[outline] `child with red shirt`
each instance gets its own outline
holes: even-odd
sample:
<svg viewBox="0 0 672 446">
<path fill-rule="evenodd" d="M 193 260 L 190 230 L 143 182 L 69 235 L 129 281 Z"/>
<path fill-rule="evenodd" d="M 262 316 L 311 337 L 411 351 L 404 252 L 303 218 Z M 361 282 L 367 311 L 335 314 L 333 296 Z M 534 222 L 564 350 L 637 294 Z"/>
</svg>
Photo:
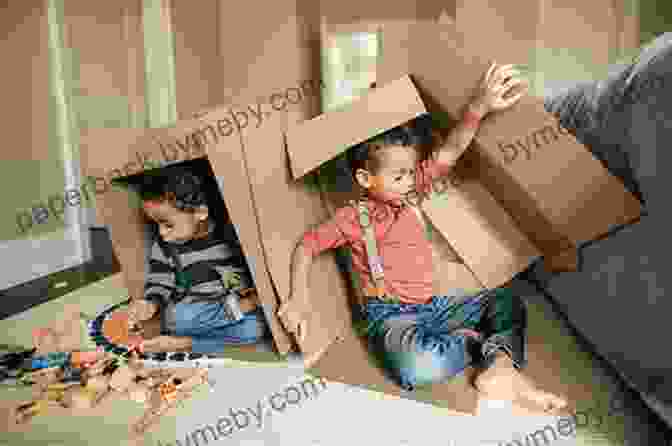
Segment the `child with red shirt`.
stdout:
<svg viewBox="0 0 672 446">
<path fill-rule="evenodd" d="M 379 356 L 387 373 L 404 389 L 411 390 L 420 385 L 443 381 L 462 372 L 468 365 L 480 365 L 484 368 L 475 381 L 475 387 L 489 398 L 516 400 L 522 398 L 540 404 L 548 411 L 564 408 L 567 403 L 561 398 L 540 390 L 517 370 L 525 365 L 524 338 L 526 316 L 524 303 L 506 288 L 473 292 L 454 290 L 448 295 L 433 296 L 433 251 L 425 231 L 426 221 L 419 204 L 437 179 L 445 178 L 453 165 L 470 144 L 483 117 L 489 112 L 509 108 L 523 96 L 524 89 L 512 95 L 512 89 L 522 83 L 513 67 L 493 64 L 485 74 L 479 90 L 465 112 L 463 120 L 454 128 L 437 154 L 421 161 L 418 149 L 423 144 L 422 117 L 409 125 L 397 127 L 352 148 L 348 155 L 354 179 L 365 191 L 364 200 L 336 210 L 335 216 L 315 229 L 305 232 L 293 255 L 291 296 L 281 307 L 278 314 L 286 328 L 303 340 L 306 335 L 305 313 L 310 310 L 307 281 L 311 259 L 324 251 L 346 245 L 350 247 L 353 270 L 358 274 L 363 295 L 362 310 L 368 324 L 367 333 L 370 351 Z M 432 130 L 425 129 L 424 137 Z"/>
</svg>

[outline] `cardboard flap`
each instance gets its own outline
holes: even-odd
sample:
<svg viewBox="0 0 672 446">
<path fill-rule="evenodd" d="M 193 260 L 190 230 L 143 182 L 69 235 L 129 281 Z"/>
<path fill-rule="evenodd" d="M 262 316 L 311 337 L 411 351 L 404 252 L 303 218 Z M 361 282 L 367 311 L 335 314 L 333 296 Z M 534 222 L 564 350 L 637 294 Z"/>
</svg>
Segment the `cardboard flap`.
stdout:
<svg viewBox="0 0 672 446">
<path fill-rule="evenodd" d="M 565 130 L 559 127 L 557 120 L 545 111 L 541 99 L 527 95 L 510 109 L 490 114 L 483 121 L 472 146 L 464 156 L 476 151 L 480 159 L 474 166 L 479 173 L 478 179 L 515 219 L 520 227 L 545 254 L 567 248 L 566 241 L 575 244 L 595 239 L 605 234 L 614 226 L 630 223 L 639 217 L 641 208 L 635 197 L 627 191 L 617 178 L 611 175 L 591 153 Z M 411 76 L 430 112 L 449 113 L 453 118 L 457 118 L 474 93 L 491 60 L 498 60 L 494 54 L 476 54 L 475 46 L 470 44 L 471 37 L 460 33 L 453 24 L 411 24 L 403 32 L 407 42 L 401 56 L 408 59 Z M 382 58 L 395 58 L 394 50 L 389 48 Z M 441 55 L 441 65 L 437 64 L 437 55 Z M 393 69 L 400 69 L 396 63 Z"/>
<path fill-rule="evenodd" d="M 488 288 L 493 288 L 507 283 L 513 275 L 523 270 L 541 255 L 537 249 L 517 227 L 515 223 L 483 186 L 477 181 L 467 179 L 455 185 L 446 184 L 446 189 L 432 194 L 422 205 L 423 209 L 432 222 L 482 283 Z"/>
<path fill-rule="evenodd" d="M 236 155 L 218 150 L 212 150 L 209 156 L 217 173 L 222 175 L 227 189 L 235 191 L 235 204 L 232 200 L 232 218 L 236 217 L 234 209 L 244 206 L 253 209 L 257 221 L 250 224 L 248 231 L 254 231 L 260 246 L 253 254 L 259 271 L 266 275 L 276 301 L 265 302 L 266 317 L 277 319 L 277 308 L 289 297 L 290 285 L 290 267 L 292 255 L 300 238 L 306 230 L 325 219 L 326 215 L 319 191 L 309 189 L 302 183 L 293 181 L 288 165 L 283 131 L 288 118 L 286 114 L 277 113 L 267 117 L 261 127 L 241 129 L 241 138 L 244 150 Z M 316 357 L 340 336 L 350 322 L 350 314 L 347 291 L 342 277 L 332 256 L 324 255 L 314 259 L 309 280 L 312 308 L 308 322 L 310 334 L 298 347 L 306 357 Z M 231 183 L 230 177 L 241 177 L 240 172 L 244 172 L 245 182 Z M 217 119 L 217 113 L 209 113 L 208 120 Z"/>
<path fill-rule="evenodd" d="M 389 129 L 405 123 L 425 113 L 426 109 L 413 83 L 407 75 L 385 85 L 372 90 L 343 109 L 328 112 L 289 128 L 287 132 L 287 140 L 292 176 L 297 179 L 356 144 L 360 143 Z"/>
<path fill-rule="evenodd" d="M 139 208 L 125 189 L 113 186 L 110 182 L 112 178 L 135 173 L 142 171 L 142 161 L 138 162 L 138 157 L 146 147 L 146 139 L 153 130 L 137 129 L 97 129 L 95 134 L 89 136 L 88 143 L 98 148 L 96 157 L 91 157 L 82 173 L 89 181 L 91 193 L 96 194 L 96 210 L 99 221 L 110 227 L 110 236 L 114 251 L 122 267 L 122 275 L 130 297 L 139 298 L 144 294 L 145 262 L 145 222 Z"/>
</svg>

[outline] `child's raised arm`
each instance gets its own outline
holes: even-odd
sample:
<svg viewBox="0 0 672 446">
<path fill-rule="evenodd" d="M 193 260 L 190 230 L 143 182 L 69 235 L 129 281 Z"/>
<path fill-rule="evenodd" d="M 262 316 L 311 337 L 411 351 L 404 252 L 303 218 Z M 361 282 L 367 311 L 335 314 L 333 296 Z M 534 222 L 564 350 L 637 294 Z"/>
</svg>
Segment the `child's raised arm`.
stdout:
<svg viewBox="0 0 672 446">
<path fill-rule="evenodd" d="M 506 98 L 514 87 L 525 83 L 517 77 L 518 70 L 513 69 L 513 65 L 505 65 L 499 66 L 494 62 L 486 72 L 473 99 L 467 106 L 462 119 L 449 133 L 438 153 L 438 161 L 442 164 L 453 165 L 470 145 L 479 127 L 481 119 L 486 116 L 489 112 L 507 109 L 517 102 L 526 92 L 526 87 L 516 94 Z"/>
</svg>

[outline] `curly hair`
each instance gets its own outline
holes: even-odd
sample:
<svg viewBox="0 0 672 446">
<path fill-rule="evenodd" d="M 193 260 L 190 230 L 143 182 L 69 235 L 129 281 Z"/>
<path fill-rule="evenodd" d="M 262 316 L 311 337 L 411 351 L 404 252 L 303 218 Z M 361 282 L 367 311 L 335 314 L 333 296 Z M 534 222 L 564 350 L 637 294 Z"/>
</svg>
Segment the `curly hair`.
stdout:
<svg viewBox="0 0 672 446">
<path fill-rule="evenodd" d="M 208 203 L 207 196 L 204 189 L 203 179 L 188 170 L 173 172 L 163 172 L 156 174 L 147 176 L 140 187 L 140 196 L 143 201 L 168 201 L 178 209 L 182 211 L 192 212 L 199 207 L 204 206 L 208 207 Z"/>
<path fill-rule="evenodd" d="M 207 174 L 207 172 L 200 172 L 205 166 L 170 166 L 155 172 L 147 172 L 138 187 L 138 191 L 142 201 L 167 201 L 181 211 L 192 212 L 201 206 L 212 207 L 214 195 L 218 191 L 218 187 Z"/>
<path fill-rule="evenodd" d="M 432 143 L 432 122 L 430 114 L 424 114 L 407 123 L 388 130 L 350 148 L 346 154 L 351 173 L 353 177 L 358 169 L 363 169 L 368 171 L 374 173 L 381 167 L 381 159 L 379 154 L 379 150 L 385 147 L 392 145 L 407 147 L 414 147 L 419 150 L 423 157 Z"/>
</svg>

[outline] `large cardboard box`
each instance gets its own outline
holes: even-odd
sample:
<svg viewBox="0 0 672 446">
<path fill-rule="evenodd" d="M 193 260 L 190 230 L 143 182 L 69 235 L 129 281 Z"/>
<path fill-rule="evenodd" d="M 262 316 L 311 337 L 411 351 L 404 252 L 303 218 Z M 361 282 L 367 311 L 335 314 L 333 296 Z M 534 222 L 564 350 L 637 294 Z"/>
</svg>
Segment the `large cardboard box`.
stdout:
<svg viewBox="0 0 672 446">
<path fill-rule="evenodd" d="M 542 100 L 528 95 L 507 112 L 489 116 L 484 121 L 475 140 L 474 149 L 467 152 L 460 167 L 465 171 L 474 170 L 477 177 L 518 222 L 533 243 L 549 257 L 569 259 L 568 268 L 575 258 L 567 255 L 567 250 L 581 243 L 595 239 L 614 228 L 638 219 L 640 211 L 639 203 L 632 194 L 627 194 L 619 180 L 609 174 L 600 163 L 548 114 L 544 112 Z M 411 24 L 403 30 L 387 30 L 382 39 L 396 40 L 395 35 L 407 37 L 402 46 L 383 55 L 378 74 L 383 79 L 392 79 L 411 71 L 430 110 L 443 116 L 449 127 L 457 119 L 490 61 L 496 59 L 496 50 L 486 51 L 472 33 L 461 32 L 457 25 L 435 24 Z M 430 54 L 441 54 L 446 71 L 439 70 Z M 398 59 L 407 61 L 406 70 L 399 64 Z"/>
<path fill-rule="evenodd" d="M 96 179 L 98 201 L 105 224 L 109 226 L 114 248 L 121 264 L 130 296 L 136 298 L 142 297 L 145 275 L 145 261 L 148 251 L 146 224 L 136 194 L 128 189 L 110 187 L 108 180 L 171 165 L 195 158 L 207 157 L 218 180 L 229 215 L 235 227 L 254 279 L 266 318 L 269 323 L 277 351 L 284 355 L 292 349 L 293 340 L 280 324 L 277 315 L 278 304 L 289 292 L 288 257 L 304 229 L 326 217 L 319 193 L 293 181 L 287 168 L 283 136 L 284 114 L 268 112 L 262 126 L 254 126 L 250 109 L 220 107 L 199 118 L 180 121 L 175 127 L 155 129 L 110 131 L 105 139 L 98 140 L 101 155 L 89 163 L 89 174 Z M 299 347 L 308 358 L 319 353 L 343 332 L 348 309 L 344 279 L 338 274 L 334 260 L 325 256 L 314 270 L 310 280 L 313 289 L 328 290 L 323 312 L 315 315 L 314 330 L 310 340 Z M 244 113 L 248 113 L 249 125 L 243 125 Z"/>
<path fill-rule="evenodd" d="M 422 206 L 433 225 L 443 237 L 433 240 L 439 274 L 435 277 L 435 290 L 489 288 L 504 285 L 542 255 L 565 256 L 568 249 L 606 234 L 614 227 L 636 221 L 640 213 L 640 204 L 592 155 L 545 112 L 540 98 L 527 97 L 508 111 L 493 114 L 486 118 L 472 146 L 456 166 L 452 180 L 436 183 L 432 193 Z M 326 113 L 291 128 L 287 133 L 287 147 L 293 178 L 300 178 L 356 144 L 429 111 L 452 127 L 488 65 L 487 59 L 475 55 L 454 26 L 444 23 L 404 24 L 403 64 L 394 59 L 394 53 L 383 53 L 381 64 L 383 77 L 392 77 L 390 66 L 397 70 L 406 62 L 408 74 L 381 85 L 347 107 Z M 326 378 L 362 384 L 394 394 L 402 394 L 383 375 L 367 356 L 365 342 L 348 331 L 346 341 L 330 347 L 311 370 Z M 471 413 L 475 405 L 475 395 L 466 378 L 474 371 L 470 370 L 451 384 L 433 386 L 432 395 L 449 401 L 449 407 Z M 332 189 L 333 201 L 342 203 L 351 191 Z M 316 303 L 321 292 L 311 288 Z M 441 63 L 437 62 L 436 54 L 441 54 Z M 388 66 L 385 58 L 393 58 Z"/>
<path fill-rule="evenodd" d="M 482 287 L 493 288 L 504 284 L 543 254 L 555 254 L 570 246 L 602 236 L 614 225 L 624 225 L 639 217 L 639 203 L 624 188 L 588 151 L 566 132 L 558 132 L 555 138 L 543 136 L 548 148 L 517 164 L 498 149 L 499 135 L 507 135 L 502 140 L 513 140 L 517 134 L 524 134 L 531 145 L 528 124 L 537 122 L 558 128 L 557 121 L 536 107 L 535 99 L 525 97 L 519 107 L 487 117 L 465 159 L 468 163 L 459 163 L 453 181 L 436 182 L 429 199 L 422 203 L 423 210 Z M 388 129 L 405 123 L 427 112 L 419 92 L 408 75 L 370 92 L 346 109 L 324 114 L 291 129 L 286 136 L 293 175 L 298 178 L 352 146 Z M 450 98 L 459 94 L 458 88 L 472 92 L 481 70 L 471 69 L 471 83 L 465 77 L 460 85 L 458 74 L 452 77 L 455 90 L 444 88 L 445 83 L 430 83 L 442 75 L 416 70 L 412 76 L 425 94 L 433 99 L 437 112 L 459 113 Z M 450 288 L 471 288 L 455 281 Z"/>
</svg>

